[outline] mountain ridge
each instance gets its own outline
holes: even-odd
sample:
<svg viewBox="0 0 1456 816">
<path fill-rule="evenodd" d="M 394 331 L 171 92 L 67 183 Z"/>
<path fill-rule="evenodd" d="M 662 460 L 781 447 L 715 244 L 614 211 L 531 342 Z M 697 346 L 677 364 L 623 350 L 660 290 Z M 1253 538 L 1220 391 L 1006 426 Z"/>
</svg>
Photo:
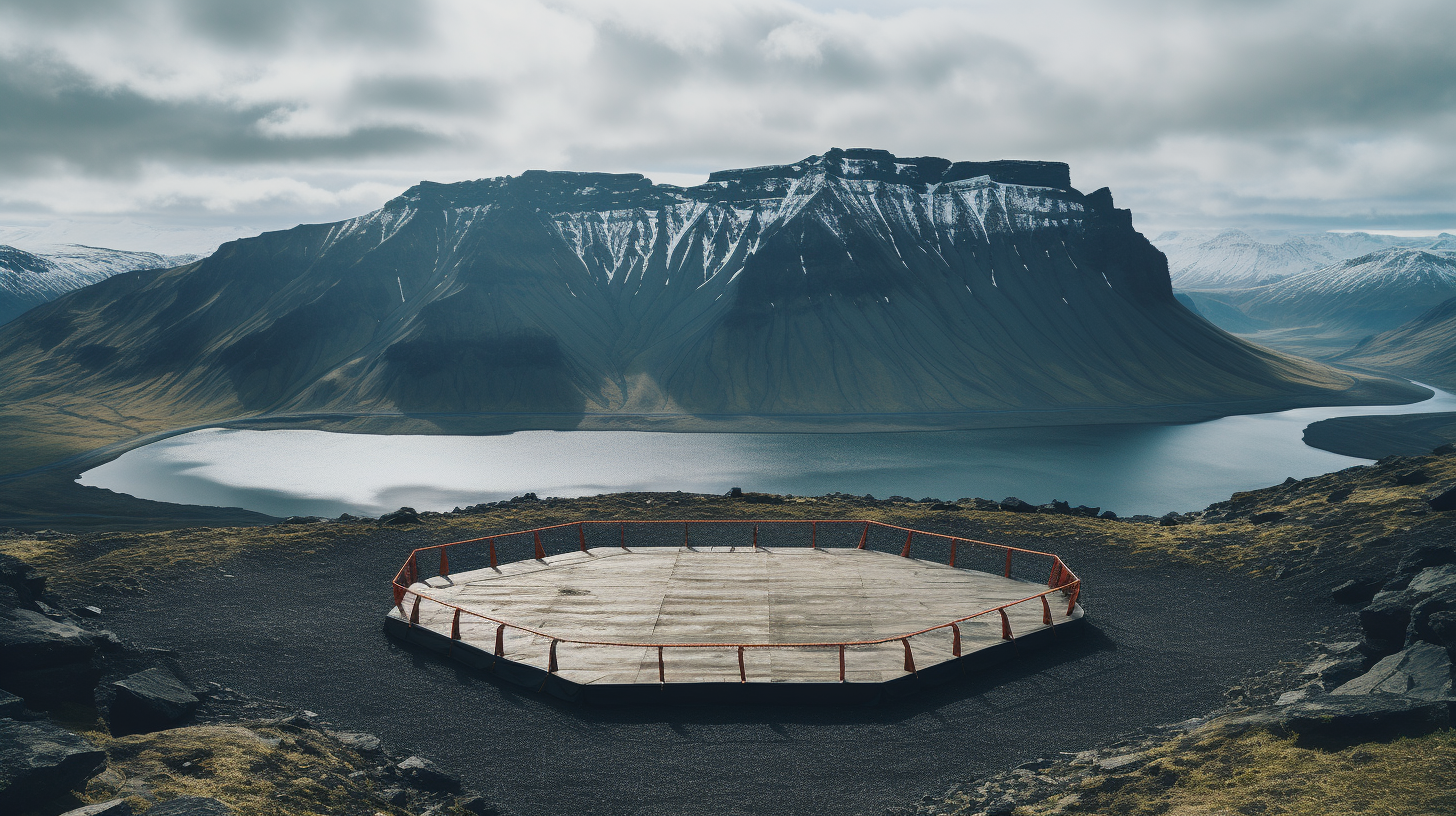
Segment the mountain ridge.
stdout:
<svg viewBox="0 0 1456 816">
<path fill-rule="evenodd" d="M 716 173 L 698 187 L 659 186 L 636 174 L 538 172 L 452 184 L 421 182 L 366 216 L 230 241 L 205 260 L 173 269 L 122 275 L 50 303 L 0 331 L 0 399 L 37 405 L 65 392 L 67 411 L 93 417 L 109 410 L 136 419 L 136 429 L 228 416 L 327 411 L 444 414 L 753 416 L 752 429 L 772 429 L 763 417 L 800 415 L 959 414 L 953 425 L 1042 423 L 1059 410 L 1075 412 L 1215 403 L 1269 406 L 1402 398 L 1403 390 L 1243 343 L 1187 311 L 1173 297 L 1164 256 L 1141 236 L 1105 188 L 1085 195 L 1071 187 L 1067 165 L 1047 162 L 955 162 L 862 150 L 835 150 L 794 163 Z"/>
</svg>

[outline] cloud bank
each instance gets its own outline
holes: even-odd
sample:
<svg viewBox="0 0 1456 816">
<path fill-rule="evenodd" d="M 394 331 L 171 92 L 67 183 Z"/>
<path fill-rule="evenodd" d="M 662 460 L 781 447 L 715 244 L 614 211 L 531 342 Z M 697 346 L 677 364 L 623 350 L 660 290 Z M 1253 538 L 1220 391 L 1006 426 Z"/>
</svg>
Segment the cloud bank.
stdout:
<svg viewBox="0 0 1456 816">
<path fill-rule="evenodd" d="M 642 172 L 660 181 L 689 182 L 714 169 L 794 160 L 832 147 L 868 146 L 955 159 L 1031 158 L 1067 161 L 1083 190 L 1106 185 L 1152 229 L 1221 224 L 1411 229 L 1456 227 L 1456 48 L 1456 4 L 1441 2 L 1244 1 L 849 4 L 732 0 L 711 3 L 434 0 L 0 0 L 0 220 L 125 218 L 145 223 L 270 228 L 366 212 L 416 180 L 454 181 L 543 168 Z"/>
</svg>

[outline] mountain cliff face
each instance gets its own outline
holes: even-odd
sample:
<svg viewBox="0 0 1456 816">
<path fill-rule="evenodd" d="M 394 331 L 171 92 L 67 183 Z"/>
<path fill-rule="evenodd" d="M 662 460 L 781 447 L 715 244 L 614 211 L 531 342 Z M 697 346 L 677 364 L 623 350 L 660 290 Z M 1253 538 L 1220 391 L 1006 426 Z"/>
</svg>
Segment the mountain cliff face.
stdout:
<svg viewBox="0 0 1456 816">
<path fill-rule="evenodd" d="M 203 261 L 175 269 L 125 274 L 62 298 L 0 330 L 0 395 L 12 400 L 43 399 L 58 386 L 102 400 L 161 405 L 190 416 L 309 411 L 505 412 L 748 415 L 1009 412 L 1247 400 L 1337 401 L 1356 381 L 1334 370 L 1252 346 L 1223 333 L 1174 301 L 1164 256 L 1141 236 L 1105 189 L 1086 196 L 1071 187 L 1067 165 L 1037 162 L 955 162 L 868 150 L 835 150 L 793 164 L 719 172 L 695 188 L 655 185 L 639 175 L 543 172 L 454 184 L 420 183 L 372 214 L 333 224 L 307 225 L 229 243 Z"/>
<path fill-rule="evenodd" d="M 118 273 L 135 270 L 165 268 L 196 260 L 196 256 L 170 256 L 79 245 L 52 246 L 49 251 L 36 253 L 0 244 L 0 324 L 10 321 L 27 310 L 70 291 L 98 282 Z"/>
<path fill-rule="evenodd" d="M 1413 320 L 1393 330 L 1366 339 L 1338 359 L 1352 364 L 1392 370 L 1449 389 L 1456 389 L 1456 296 Z"/>
</svg>

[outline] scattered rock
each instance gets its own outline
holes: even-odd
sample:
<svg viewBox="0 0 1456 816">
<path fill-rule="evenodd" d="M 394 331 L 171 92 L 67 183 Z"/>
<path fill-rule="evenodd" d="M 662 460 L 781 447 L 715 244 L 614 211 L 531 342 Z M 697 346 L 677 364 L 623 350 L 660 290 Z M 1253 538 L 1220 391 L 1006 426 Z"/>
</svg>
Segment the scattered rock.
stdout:
<svg viewBox="0 0 1456 816">
<path fill-rule="evenodd" d="M 0 617 L 0 687 L 24 698 L 28 704 L 37 707 L 90 699 L 100 672 L 92 664 L 95 646 L 85 632 L 72 624 L 53 620 L 37 612 L 17 608 Z"/>
<path fill-rule="evenodd" d="M 116 695 L 111 703 L 108 718 L 112 733 L 118 736 L 156 731 L 172 727 L 194 711 L 200 701 L 173 675 L 163 668 L 153 668 L 132 675 L 110 684 Z"/>
<path fill-rule="evenodd" d="M 1451 659 L 1444 648 L 1426 643 L 1417 643 L 1409 648 L 1380 660 L 1369 672 L 1338 687 L 1330 694 L 1338 695 L 1399 694 L 1423 700 L 1448 700 L 1452 698 Z"/>
<path fill-rule="evenodd" d="M 959 511 L 962 509 L 959 505 L 952 503 L 938 502 L 930 507 L 931 510 L 942 511 Z"/>
<path fill-rule="evenodd" d="M 0 801 L 6 811 L 22 812 L 33 806 L 79 788 L 105 766 L 106 754 L 77 735 L 44 721 L 23 722 L 0 719 Z"/>
<path fill-rule="evenodd" d="M 456 800 L 456 806 L 460 809 L 475 816 L 505 816 L 506 812 L 498 805 L 479 796 L 473 795 Z"/>
<path fill-rule="evenodd" d="M 1099 516 L 1100 511 L 1100 507 L 1092 507 L 1084 505 L 1080 505 L 1072 509 L 1073 514 L 1076 515 L 1091 518 L 1095 518 Z"/>
<path fill-rule="evenodd" d="M 179 797 L 157 805 L 146 811 L 147 816 L 231 816 L 234 812 L 231 808 L 216 799 L 205 797 Z"/>
<path fill-rule="evenodd" d="M 1341 653 L 1325 655 L 1308 664 L 1300 673 L 1301 677 L 1327 690 L 1335 688 L 1359 676 L 1364 673 L 1365 658 L 1355 647 L 1359 644 L 1349 643 L 1350 649 Z M 1336 644 L 1343 647 L 1348 644 Z"/>
<path fill-rule="evenodd" d="M 1336 602 L 1345 604 L 1368 603 L 1381 588 L 1384 583 L 1384 579 L 1358 579 L 1345 582 L 1331 589 L 1331 596 Z"/>
<path fill-rule="evenodd" d="M 419 515 L 412 507 L 402 507 L 398 510 L 381 516 L 379 520 L 382 524 L 396 525 L 421 523 Z"/>
<path fill-rule="evenodd" d="M 367 756 L 376 756 L 382 751 L 382 745 L 380 739 L 372 734 L 355 732 L 340 732 L 335 734 L 340 743 L 349 748 Z"/>
<path fill-rule="evenodd" d="M 420 756 L 411 756 L 399 763 L 397 768 L 402 777 L 413 787 L 427 791 L 454 791 L 460 789 L 460 779 L 444 771 L 430 761 Z"/>
<path fill-rule="evenodd" d="M 1376 654 L 1389 654 L 1399 650 L 1404 642 L 1405 633 L 1409 623 L 1413 600 L 1402 591 L 1383 591 L 1376 594 L 1371 603 L 1359 612 L 1360 623 L 1370 650 Z"/>
<path fill-rule="evenodd" d="M 1033 513 L 1037 511 L 1037 507 L 1015 497 L 1008 497 L 999 503 L 999 509 L 1003 511 L 1025 513 Z"/>
<path fill-rule="evenodd" d="M 1432 455 L 1447 455 L 1456 454 L 1456 444 L 1446 443 L 1436 447 L 1432 451 Z"/>
<path fill-rule="evenodd" d="M 1143 753 L 1130 753 L 1101 760 L 1096 763 L 1098 768 L 1104 771 L 1131 770 L 1144 762 Z"/>
<path fill-rule="evenodd" d="M 89 805 L 66 812 L 60 816 L 133 816 L 133 809 L 127 800 L 118 798 L 105 802 Z"/>
<path fill-rule="evenodd" d="M 1259 709 L 1221 721 L 1224 726 L 1238 730 L 1265 728 L 1278 733 L 1293 733 L 1304 739 L 1327 744 L 1346 745 L 1398 736 L 1418 736 L 1446 726 L 1450 722 L 1447 703 L 1417 699 L 1404 695 L 1376 694 L 1322 695 L 1287 706 Z"/>
<path fill-rule="evenodd" d="M 1454 486 L 1428 500 L 1432 510 L 1440 512 L 1445 512 L 1456 510 L 1456 486 Z"/>
<path fill-rule="evenodd" d="M 404 807 L 408 802 L 408 792 L 401 788 L 389 788 L 379 792 L 379 798 L 383 801 L 395 807 Z"/>
<path fill-rule="evenodd" d="M 732 498 L 741 498 L 743 495 L 743 491 L 741 487 L 731 487 L 727 495 Z"/>
<path fill-rule="evenodd" d="M 1105 520 L 1116 520 L 1120 517 L 1113 511 L 1107 510 L 1101 513 L 1098 517 Z"/>
<path fill-rule="evenodd" d="M 8 554 L 0 553 L 0 586 L 10 587 L 19 595 L 22 604 L 29 604 L 45 592 L 45 578 L 37 573 L 28 563 Z"/>
<path fill-rule="evenodd" d="M 1287 518 L 1287 514 L 1282 511 L 1265 511 L 1267 512 L 1256 513 L 1249 516 L 1250 522 L 1256 524 L 1276 523 Z"/>
<path fill-rule="evenodd" d="M 24 712 L 24 702 L 22 698 L 0 688 L 0 718 L 17 718 Z"/>
<path fill-rule="evenodd" d="M 1328 503 L 1339 503 L 1344 501 L 1350 497 L 1353 493 L 1355 489 L 1346 487 L 1337 489 L 1328 494 L 1327 499 Z"/>
<path fill-rule="evenodd" d="M 1417 469 L 1396 475 L 1395 484 L 1402 486 L 1410 486 L 1423 484 L 1429 481 L 1431 477 L 1423 470 Z"/>
<path fill-rule="evenodd" d="M 1179 514 L 1175 512 L 1169 512 L 1158 519 L 1158 525 L 1167 527 L 1179 525 Z"/>
<path fill-rule="evenodd" d="M 99 617 L 103 614 L 103 610 L 95 606 L 81 606 L 73 609 L 74 614 L 81 617 L 91 618 L 95 618 Z"/>
</svg>

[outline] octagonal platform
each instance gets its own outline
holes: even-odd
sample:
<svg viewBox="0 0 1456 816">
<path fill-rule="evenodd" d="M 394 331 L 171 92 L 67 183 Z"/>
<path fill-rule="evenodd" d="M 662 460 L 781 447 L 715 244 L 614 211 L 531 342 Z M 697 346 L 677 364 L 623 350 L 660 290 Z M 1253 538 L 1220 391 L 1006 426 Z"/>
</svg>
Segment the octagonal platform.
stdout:
<svg viewBox="0 0 1456 816">
<path fill-rule="evenodd" d="M 1053 581 L 1038 583 L 870 549 L 809 547 L 696 546 L 584 547 L 580 550 L 397 584 L 398 603 L 387 614 L 386 629 L 395 636 L 445 652 L 465 663 L 569 699 L 610 700 L 674 697 L 681 699 L 793 697 L 863 698 L 945 680 L 1074 633 L 1084 616 L 1072 590 Z"/>
</svg>

